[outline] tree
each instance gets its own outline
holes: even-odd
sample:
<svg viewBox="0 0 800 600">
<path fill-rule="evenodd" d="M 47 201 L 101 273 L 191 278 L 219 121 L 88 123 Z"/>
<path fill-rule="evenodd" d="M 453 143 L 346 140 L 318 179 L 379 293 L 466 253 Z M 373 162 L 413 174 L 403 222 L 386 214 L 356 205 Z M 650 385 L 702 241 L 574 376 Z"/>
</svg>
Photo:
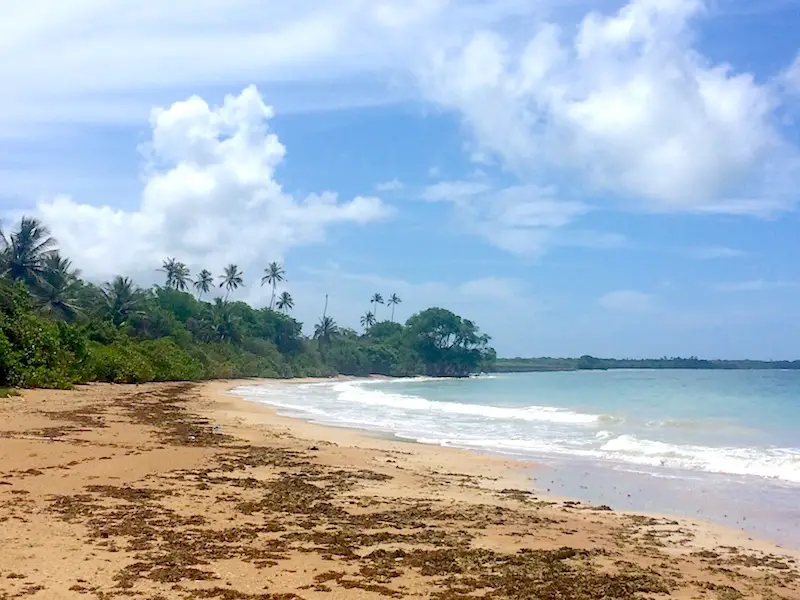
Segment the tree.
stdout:
<svg viewBox="0 0 800 600">
<path fill-rule="evenodd" d="M 144 295 L 140 289 L 134 285 L 128 277 L 116 276 L 112 281 L 103 285 L 102 289 L 106 302 L 106 306 L 107 312 L 113 323 L 117 326 L 127 321 L 131 316 L 143 314 Z"/>
<path fill-rule="evenodd" d="M 213 285 L 213 274 L 205 268 L 198 273 L 197 278 L 194 283 L 194 286 L 198 293 L 198 298 L 202 299 L 203 294 L 209 293 L 211 288 Z"/>
<path fill-rule="evenodd" d="M 157 270 L 166 273 L 166 278 L 165 287 L 175 289 L 179 291 L 186 291 L 191 283 L 190 276 L 190 272 L 187 266 L 183 263 L 178 261 L 174 258 L 167 258 L 162 264 L 162 268 Z"/>
<path fill-rule="evenodd" d="M 376 322 L 375 315 L 369 310 L 365 315 L 361 317 L 360 321 L 362 326 L 364 327 L 365 331 L 373 326 Z"/>
<path fill-rule="evenodd" d="M 379 293 L 374 293 L 370 301 L 373 306 L 373 315 L 377 315 L 377 304 L 384 304 L 383 296 Z"/>
<path fill-rule="evenodd" d="M 239 270 L 237 265 L 233 264 L 229 264 L 224 270 L 224 274 L 220 276 L 221 281 L 219 288 L 226 287 L 226 294 L 225 299 L 227 300 L 228 296 L 232 290 L 235 290 L 244 285 L 243 280 L 243 273 Z"/>
<path fill-rule="evenodd" d="M 270 305 L 270 309 L 274 309 L 277 283 L 285 281 L 285 272 L 282 264 L 272 261 L 265 270 L 265 273 L 261 281 L 262 286 L 266 283 L 272 285 L 272 293 Z"/>
<path fill-rule="evenodd" d="M 325 316 L 320 319 L 319 323 L 315 326 L 314 335 L 314 339 L 317 339 L 320 344 L 323 342 L 330 344 L 332 339 L 338 334 L 339 330 L 338 326 L 334 320 L 329 316 Z"/>
<path fill-rule="evenodd" d="M 46 256 L 43 262 L 44 270 L 36 290 L 36 294 L 41 310 L 45 313 L 62 320 L 71 320 L 81 312 L 78 296 L 79 280 L 79 271 L 71 269 L 71 260 L 61 257 L 57 251 L 53 251 Z"/>
<path fill-rule="evenodd" d="M 388 305 L 391 305 L 392 309 L 391 316 L 391 321 L 394 322 L 394 314 L 396 305 L 400 304 L 402 301 L 396 293 L 392 293 L 387 302 Z"/>
<path fill-rule="evenodd" d="M 431 308 L 414 315 L 407 322 L 408 334 L 412 346 L 425 364 L 426 374 L 434 376 L 466 376 L 481 369 L 484 364 L 491 361 L 495 351 L 488 346 L 489 336 L 480 333 L 476 325 L 468 319 L 464 319 L 448 310 L 440 308 Z"/>
<path fill-rule="evenodd" d="M 0 274 L 6 275 L 13 281 L 22 281 L 32 288 L 36 288 L 41 283 L 45 270 L 45 260 L 47 256 L 56 247 L 56 241 L 50 234 L 49 229 L 32 217 L 22 217 L 16 230 L 12 232 L 7 236 L 0 230 Z"/>
<path fill-rule="evenodd" d="M 231 342 L 235 342 L 241 340 L 240 324 L 240 320 L 233 312 L 230 303 L 220 298 L 215 298 L 211 311 L 211 320 L 212 328 L 216 338 L 220 341 Z"/>
<path fill-rule="evenodd" d="M 288 312 L 290 310 L 294 307 L 293 297 L 286 291 L 283 291 L 277 302 L 277 306 L 278 310 L 284 311 L 284 310 Z"/>
</svg>

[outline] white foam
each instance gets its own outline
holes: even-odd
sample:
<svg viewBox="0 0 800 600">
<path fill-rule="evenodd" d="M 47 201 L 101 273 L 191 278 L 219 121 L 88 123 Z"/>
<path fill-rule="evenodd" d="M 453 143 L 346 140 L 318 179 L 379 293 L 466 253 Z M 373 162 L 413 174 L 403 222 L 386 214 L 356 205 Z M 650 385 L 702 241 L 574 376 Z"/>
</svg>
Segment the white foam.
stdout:
<svg viewBox="0 0 800 600">
<path fill-rule="evenodd" d="M 630 435 L 622 435 L 608 441 L 599 449 L 599 453 L 603 458 L 645 465 L 695 470 L 718 473 L 738 475 L 753 475 L 800 483 L 800 450 L 791 448 L 762 448 L 711 447 L 688 445 L 679 445 L 649 440 L 642 440 Z"/>
<path fill-rule="evenodd" d="M 341 400 L 371 406 L 378 406 L 402 409 L 406 411 L 421 411 L 473 416 L 494 419 L 532 421 L 541 421 L 554 423 L 587 424 L 596 423 L 602 415 L 579 413 L 560 408 L 541 406 L 530 406 L 518 408 L 501 407 L 477 404 L 469 404 L 439 401 L 433 401 L 417 396 L 391 393 L 378 390 L 366 389 L 358 382 L 343 382 L 334 385 L 333 389 L 338 393 Z"/>
</svg>

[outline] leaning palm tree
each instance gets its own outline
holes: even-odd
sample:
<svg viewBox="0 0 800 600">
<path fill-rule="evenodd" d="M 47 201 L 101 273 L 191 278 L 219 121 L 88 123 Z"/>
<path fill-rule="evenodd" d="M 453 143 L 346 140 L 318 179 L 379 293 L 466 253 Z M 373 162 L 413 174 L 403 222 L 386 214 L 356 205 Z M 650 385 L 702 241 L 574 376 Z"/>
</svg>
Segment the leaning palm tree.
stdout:
<svg viewBox="0 0 800 600">
<path fill-rule="evenodd" d="M 373 315 L 377 316 L 377 304 L 384 304 L 383 296 L 379 293 L 374 293 L 370 301 L 373 306 Z"/>
<path fill-rule="evenodd" d="M 224 270 L 224 274 L 220 276 L 221 282 L 219 285 L 220 288 L 225 287 L 226 291 L 225 299 L 226 301 L 231 291 L 235 290 L 244 285 L 243 280 L 243 273 L 239 270 L 237 265 L 233 264 L 229 264 Z"/>
<path fill-rule="evenodd" d="M 293 308 L 294 304 L 292 296 L 286 291 L 284 291 L 279 298 L 276 305 L 277 309 L 283 311 L 285 310 L 287 312 Z"/>
<path fill-rule="evenodd" d="M 129 317 L 134 315 L 143 314 L 142 307 L 144 297 L 141 291 L 128 277 L 116 276 L 112 281 L 103 285 L 102 292 L 105 298 L 108 313 L 115 325 L 119 325 L 125 322 Z"/>
<path fill-rule="evenodd" d="M 45 271 L 44 261 L 49 253 L 55 249 L 56 241 L 51 235 L 49 229 L 40 223 L 37 219 L 23 216 L 16 230 L 7 235 L 0 232 L 0 274 L 7 275 L 12 281 L 22 281 L 34 288 L 40 284 Z"/>
<path fill-rule="evenodd" d="M 396 305 L 401 303 L 402 301 L 396 293 L 392 293 L 387 302 L 387 304 L 392 306 L 391 319 L 394 323 L 394 314 Z"/>
<path fill-rule="evenodd" d="M 36 291 L 36 296 L 41 310 L 57 319 L 68 320 L 72 319 L 81 312 L 78 299 L 79 271 L 71 269 L 71 260 L 61 257 L 57 251 L 48 253 L 43 262 L 44 271 Z"/>
<path fill-rule="evenodd" d="M 369 310 L 365 315 L 361 317 L 360 321 L 365 330 L 366 330 L 373 326 L 376 322 L 375 315 Z"/>
<path fill-rule="evenodd" d="M 198 293 L 198 299 L 202 299 L 203 294 L 208 294 L 213 284 L 213 276 L 211 272 L 206 269 L 202 269 L 198 274 L 196 279 L 193 284 Z"/>
<path fill-rule="evenodd" d="M 265 273 L 261 281 L 262 286 L 266 283 L 272 285 L 272 293 L 270 305 L 270 309 L 273 309 L 275 301 L 277 284 L 285 280 L 285 271 L 282 264 L 272 261 L 265 270 Z"/>
<path fill-rule="evenodd" d="M 332 338 L 338 334 L 339 329 L 332 317 L 326 316 L 321 318 L 319 323 L 315 325 L 314 338 L 317 339 L 319 344 L 323 342 L 330 344 Z"/>
</svg>

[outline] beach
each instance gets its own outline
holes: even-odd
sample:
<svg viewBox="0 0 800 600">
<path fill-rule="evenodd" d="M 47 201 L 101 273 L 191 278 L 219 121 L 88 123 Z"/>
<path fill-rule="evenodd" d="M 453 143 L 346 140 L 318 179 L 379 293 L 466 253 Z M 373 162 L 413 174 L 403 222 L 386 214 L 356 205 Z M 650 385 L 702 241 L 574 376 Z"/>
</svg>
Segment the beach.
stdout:
<svg viewBox="0 0 800 600">
<path fill-rule="evenodd" d="M 274 409 L 227 393 L 233 387 L 258 384 L 257 380 L 133 385 L 91 384 L 68 391 L 27 390 L 0 403 L 0 598 L 219 598 L 223 599 L 358 598 L 436 598 L 444 600 L 475 598 L 800 598 L 800 553 L 756 539 L 741 531 L 698 520 L 619 512 L 549 495 L 534 487 L 530 464 L 466 450 L 414 443 L 351 429 L 327 427 L 278 415 Z"/>
</svg>

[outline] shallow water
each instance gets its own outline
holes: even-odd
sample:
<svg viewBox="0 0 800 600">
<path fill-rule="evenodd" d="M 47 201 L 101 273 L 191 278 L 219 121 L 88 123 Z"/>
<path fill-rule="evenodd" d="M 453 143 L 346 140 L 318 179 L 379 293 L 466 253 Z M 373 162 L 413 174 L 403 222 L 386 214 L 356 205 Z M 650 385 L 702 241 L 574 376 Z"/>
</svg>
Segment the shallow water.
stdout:
<svg viewBox="0 0 800 600">
<path fill-rule="evenodd" d="M 800 371 L 658 371 L 628 370 L 620 371 L 508 374 L 460 380 L 405 380 L 257 386 L 240 389 L 238 393 L 281 409 L 282 413 L 332 425 L 351 426 L 391 433 L 420 442 L 479 449 L 542 462 L 554 467 L 551 491 L 623 508 L 698 516 L 737 526 L 800 548 Z"/>
</svg>

